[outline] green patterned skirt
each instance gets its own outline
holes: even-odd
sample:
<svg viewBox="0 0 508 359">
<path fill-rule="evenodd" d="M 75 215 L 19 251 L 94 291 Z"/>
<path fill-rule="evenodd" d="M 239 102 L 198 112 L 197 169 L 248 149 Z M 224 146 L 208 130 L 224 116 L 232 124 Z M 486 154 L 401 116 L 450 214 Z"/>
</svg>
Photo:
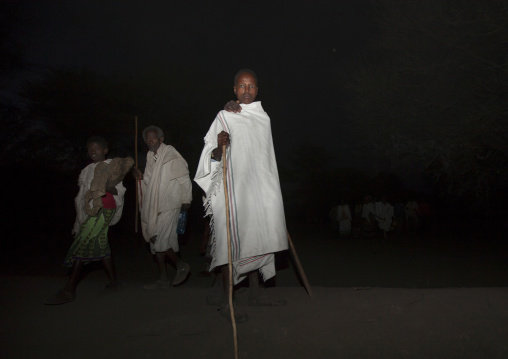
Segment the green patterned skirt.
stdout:
<svg viewBox="0 0 508 359">
<path fill-rule="evenodd" d="M 75 239 L 68 252 L 64 261 L 64 266 L 68 267 L 72 267 L 75 260 L 79 260 L 87 262 L 101 260 L 110 256 L 111 252 L 109 245 L 107 236 L 109 225 L 114 216 L 116 209 L 107 209 L 101 208 L 96 216 L 89 216 L 82 225 L 79 231 L 76 235 Z"/>
</svg>

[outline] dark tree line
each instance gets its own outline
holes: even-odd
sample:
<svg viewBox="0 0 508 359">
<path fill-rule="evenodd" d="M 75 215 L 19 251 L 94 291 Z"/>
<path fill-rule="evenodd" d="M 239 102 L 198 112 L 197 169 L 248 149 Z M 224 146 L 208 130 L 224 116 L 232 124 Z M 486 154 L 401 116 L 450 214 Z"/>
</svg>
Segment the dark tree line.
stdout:
<svg viewBox="0 0 508 359">
<path fill-rule="evenodd" d="M 487 213 L 507 200 L 508 159 L 508 1 L 442 1 L 434 0 L 421 2 L 388 0 L 377 3 L 378 38 L 372 43 L 369 50 L 363 53 L 348 82 L 353 97 L 349 109 L 356 128 L 362 135 L 365 146 L 373 149 L 377 157 L 390 159 L 391 168 L 400 171 L 421 172 L 437 193 L 450 199 L 462 201 Z"/>
<path fill-rule="evenodd" d="M 508 199 L 506 188 L 508 177 L 508 46 L 508 1 L 436 1 L 415 2 L 384 0 L 371 3 L 374 34 L 369 46 L 359 46 L 355 57 L 346 58 L 329 80 L 344 86 L 336 91 L 344 94 L 350 133 L 358 145 L 351 151 L 361 151 L 374 161 L 385 164 L 378 175 L 368 175 L 361 170 L 343 168 L 332 161 L 334 154 L 321 147 L 309 148 L 308 144 L 290 144 L 295 148 L 287 158 L 277 157 L 287 210 L 299 214 L 310 212 L 321 217 L 342 197 L 358 198 L 367 193 L 392 195 L 410 186 L 397 176 L 408 173 L 424 178 L 437 195 L 452 201 L 466 203 L 485 212 L 498 208 Z M 232 96 L 230 86 L 207 92 L 205 102 L 197 85 L 207 88 L 199 69 L 151 67 L 135 79 L 97 73 L 88 69 L 40 68 L 24 61 L 22 47 L 14 42 L 11 32 L 12 24 L 17 21 L 17 7 L 13 3 L 1 12 L 0 47 L 0 115 L 4 126 L 1 134 L 0 161 L 3 168 L 16 165 L 75 173 L 86 163 L 85 142 L 89 136 L 100 134 L 110 139 L 113 156 L 134 155 L 134 116 L 138 116 L 140 130 L 148 124 L 157 124 L 165 130 L 168 139 L 187 159 L 192 173 L 196 168 L 203 141 L 203 137 L 221 104 Z M 144 157 L 143 142 L 139 143 L 140 160 Z"/>
</svg>

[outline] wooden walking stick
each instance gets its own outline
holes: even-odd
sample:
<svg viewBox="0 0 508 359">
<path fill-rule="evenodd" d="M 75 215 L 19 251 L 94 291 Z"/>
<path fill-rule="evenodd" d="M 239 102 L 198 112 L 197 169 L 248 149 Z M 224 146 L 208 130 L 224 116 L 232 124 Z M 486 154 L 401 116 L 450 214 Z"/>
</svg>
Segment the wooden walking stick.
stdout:
<svg viewBox="0 0 508 359">
<path fill-rule="evenodd" d="M 237 334 L 236 323 L 234 314 L 233 299 L 233 285 L 232 262 L 232 258 L 230 226 L 229 200 L 228 196 L 227 181 L 227 176 L 226 172 L 227 168 L 226 159 L 226 147 L 224 144 L 222 147 L 223 156 L 222 154 L 223 168 L 223 182 L 225 198 L 226 214 L 227 237 L 228 253 L 229 284 L 228 297 L 230 312 L 231 321 L 233 329 L 233 334 L 235 355 L 235 359 L 238 359 L 238 349 Z"/>
<path fill-rule="evenodd" d="M 309 296 L 312 297 L 312 292 L 306 276 L 302 266 L 301 265 L 299 258 L 297 254 L 294 246 L 288 231 L 286 229 L 289 244 L 292 255 L 293 254 L 298 270 L 307 292 L 308 292 Z"/>
<path fill-rule="evenodd" d="M 135 233 L 139 232 L 138 231 L 138 225 L 139 205 L 139 196 L 138 181 L 139 180 L 135 179 L 136 187 L 136 196 L 135 223 Z M 137 170 L 138 166 L 138 145 L 137 147 L 138 139 L 138 119 L 136 115 L 135 118 L 135 167 Z"/>
</svg>

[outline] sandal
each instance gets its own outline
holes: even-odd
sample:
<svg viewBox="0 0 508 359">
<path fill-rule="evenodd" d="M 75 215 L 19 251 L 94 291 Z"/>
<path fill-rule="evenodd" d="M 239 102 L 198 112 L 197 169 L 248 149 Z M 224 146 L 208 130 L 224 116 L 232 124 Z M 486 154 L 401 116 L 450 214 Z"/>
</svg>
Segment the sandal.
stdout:
<svg viewBox="0 0 508 359">
<path fill-rule="evenodd" d="M 175 277 L 172 283 L 173 286 L 176 286 L 184 282 L 187 278 L 190 272 L 190 267 L 187 263 L 180 261 L 177 266 L 177 272 Z"/>
<path fill-rule="evenodd" d="M 74 301 L 76 296 L 75 292 L 68 292 L 62 289 L 59 292 L 44 302 L 45 305 L 59 305 Z"/>
<path fill-rule="evenodd" d="M 117 283 L 109 283 L 105 285 L 105 289 L 109 291 L 114 291 L 118 290 L 122 288 L 122 284 L 119 282 L 115 282 Z"/>
</svg>

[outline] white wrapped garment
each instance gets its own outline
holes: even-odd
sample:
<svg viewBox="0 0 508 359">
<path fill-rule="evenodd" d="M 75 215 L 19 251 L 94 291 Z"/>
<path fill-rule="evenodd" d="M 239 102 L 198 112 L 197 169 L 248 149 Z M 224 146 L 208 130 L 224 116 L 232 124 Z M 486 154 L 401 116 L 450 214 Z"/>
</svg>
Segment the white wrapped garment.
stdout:
<svg viewBox="0 0 508 359">
<path fill-rule="evenodd" d="M 288 246 L 283 204 L 269 118 L 259 102 L 248 104 L 242 104 L 242 111 L 238 114 L 220 111 L 211 126 L 205 138 L 205 144 L 194 180 L 199 184 L 206 194 L 205 207 L 206 214 L 211 215 L 211 254 L 213 258 L 210 269 L 228 263 L 226 216 L 223 183 L 222 162 L 211 161 L 211 153 L 217 146 L 217 135 L 222 131 L 230 133 L 230 145 L 226 151 L 227 165 L 227 183 L 229 202 L 231 242 L 233 265 L 233 275 L 235 284 L 243 280 L 248 272 L 259 269 L 265 281 L 275 275 L 274 252 L 285 250 Z"/>
</svg>

